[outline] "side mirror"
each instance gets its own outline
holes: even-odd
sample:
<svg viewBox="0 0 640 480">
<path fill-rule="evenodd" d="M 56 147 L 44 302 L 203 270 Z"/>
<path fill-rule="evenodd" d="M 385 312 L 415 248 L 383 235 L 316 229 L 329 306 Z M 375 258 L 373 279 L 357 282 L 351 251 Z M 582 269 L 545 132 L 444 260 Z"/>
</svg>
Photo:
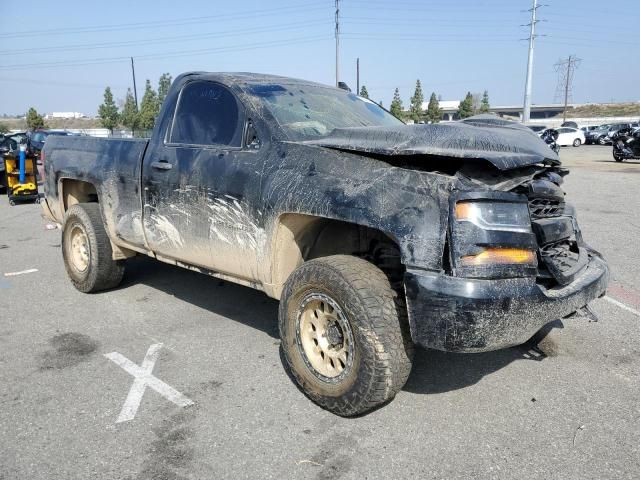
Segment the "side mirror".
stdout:
<svg viewBox="0 0 640 480">
<path fill-rule="evenodd" d="M 261 142 L 259 138 L 256 130 L 252 120 L 247 121 L 247 126 L 245 136 L 245 144 L 247 148 L 256 150 L 260 148 Z"/>
</svg>

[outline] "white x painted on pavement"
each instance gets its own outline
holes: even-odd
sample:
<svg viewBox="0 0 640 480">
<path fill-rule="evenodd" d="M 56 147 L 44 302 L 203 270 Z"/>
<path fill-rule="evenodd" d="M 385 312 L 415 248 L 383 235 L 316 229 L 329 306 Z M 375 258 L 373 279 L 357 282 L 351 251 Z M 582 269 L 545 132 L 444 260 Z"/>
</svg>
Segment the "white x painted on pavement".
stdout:
<svg viewBox="0 0 640 480">
<path fill-rule="evenodd" d="M 140 367 L 116 351 L 104 355 L 130 374 L 135 377 L 133 384 L 131 388 L 116 422 L 119 423 L 132 420 L 135 416 L 142 400 L 146 387 L 150 387 L 168 400 L 181 407 L 185 407 L 194 404 L 194 402 L 167 384 L 152 375 L 152 371 L 159 355 L 162 344 L 152 344 L 148 350 Z"/>
</svg>

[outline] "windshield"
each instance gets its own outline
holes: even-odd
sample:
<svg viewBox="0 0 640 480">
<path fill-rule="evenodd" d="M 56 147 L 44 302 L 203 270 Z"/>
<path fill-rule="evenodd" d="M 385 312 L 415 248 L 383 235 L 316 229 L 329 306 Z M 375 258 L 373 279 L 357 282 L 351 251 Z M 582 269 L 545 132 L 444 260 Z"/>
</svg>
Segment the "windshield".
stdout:
<svg viewBox="0 0 640 480">
<path fill-rule="evenodd" d="M 278 84 L 254 84 L 248 86 L 248 92 L 259 99 L 274 117 L 278 123 L 287 133 L 289 137 L 295 140 L 303 140 L 319 138 L 327 135 L 337 128 L 376 126 L 395 126 L 404 124 L 373 102 L 349 92 L 333 88 L 313 85 Z"/>
</svg>

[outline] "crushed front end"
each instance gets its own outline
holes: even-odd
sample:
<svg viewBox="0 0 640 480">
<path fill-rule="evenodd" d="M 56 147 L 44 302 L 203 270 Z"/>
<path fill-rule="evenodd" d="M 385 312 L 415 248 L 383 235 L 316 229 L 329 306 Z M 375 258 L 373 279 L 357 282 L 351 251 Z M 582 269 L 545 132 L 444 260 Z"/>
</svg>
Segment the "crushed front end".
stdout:
<svg viewBox="0 0 640 480">
<path fill-rule="evenodd" d="M 436 272 L 408 267 L 405 276 L 405 286 L 410 324 L 413 341 L 425 347 L 448 351 L 481 352 L 523 344 L 548 322 L 571 315 L 605 293 L 609 275 L 607 264 L 600 255 L 584 242 L 577 222 L 575 209 L 567 203 L 561 185 L 567 171 L 558 166 L 536 165 L 505 172 L 483 168 L 462 169 L 457 173 L 459 186 L 451 193 L 449 205 L 449 224 L 442 271 Z"/>
</svg>

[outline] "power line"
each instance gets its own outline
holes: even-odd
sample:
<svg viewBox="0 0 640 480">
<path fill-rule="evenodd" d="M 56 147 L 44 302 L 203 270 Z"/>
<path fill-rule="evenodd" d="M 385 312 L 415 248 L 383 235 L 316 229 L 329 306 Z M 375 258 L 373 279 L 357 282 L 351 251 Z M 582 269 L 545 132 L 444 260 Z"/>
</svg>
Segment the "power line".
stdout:
<svg viewBox="0 0 640 480">
<path fill-rule="evenodd" d="M 74 88 L 100 89 L 104 89 L 104 84 L 99 85 L 97 84 L 86 83 L 64 82 L 53 81 L 48 79 L 42 80 L 27 78 L 18 78 L 0 77 L 0 82 L 21 84 L 24 83 L 38 85 L 56 86 Z M 114 89 L 124 89 L 131 87 L 119 84 L 113 85 L 109 85 Z"/>
<path fill-rule="evenodd" d="M 220 14 L 205 16 L 176 18 L 171 20 L 141 22 L 117 24 L 103 25 L 84 27 L 52 29 L 38 31 L 38 35 L 83 34 L 88 33 L 109 32 L 123 30 L 136 30 L 163 27 L 184 26 L 182 25 L 226 21 L 235 19 L 244 20 L 251 18 L 278 15 L 285 13 L 305 13 L 309 11 L 320 10 L 324 10 L 327 8 L 314 2 L 281 7 L 247 11 L 239 13 L 227 14 Z M 7 37 L 15 38 L 18 37 L 33 36 L 33 32 L 12 32 L 10 33 L 0 34 L 0 38 Z"/>
<path fill-rule="evenodd" d="M 265 48 L 277 46 L 286 46 L 296 43 L 307 43 L 332 38 L 326 35 L 291 38 L 269 42 L 263 42 L 239 45 L 231 47 L 222 47 L 190 50 L 186 50 L 140 55 L 136 55 L 136 60 L 146 60 L 158 58 L 170 58 L 178 56 L 184 56 L 211 53 L 222 53 Z M 8 70 L 29 69 L 35 67 L 43 68 L 48 67 L 71 67 L 104 64 L 117 63 L 130 60 L 130 56 L 119 56 L 117 57 L 109 57 L 81 60 L 24 64 L 6 65 L 0 65 L 0 70 Z"/>
<path fill-rule="evenodd" d="M 47 47 L 21 48 L 19 52 L 46 52 L 55 51 L 57 52 L 93 49 L 112 48 L 131 46 L 151 45 L 198 39 L 211 38 L 218 38 L 238 36 L 246 36 L 250 34 L 266 33 L 304 29 L 311 26 L 326 25 L 330 23 L 330 21 L 321 21 L 299 22 L 275 25 L 270 27 L 234 29 L 220 32 L 184 35 L 168 37 L 157 37 L 149 39 L 87 44 L 66 45 Z M 14 55 L 16 51 L 5 51 L 0 54 Z"/>
</svg>

